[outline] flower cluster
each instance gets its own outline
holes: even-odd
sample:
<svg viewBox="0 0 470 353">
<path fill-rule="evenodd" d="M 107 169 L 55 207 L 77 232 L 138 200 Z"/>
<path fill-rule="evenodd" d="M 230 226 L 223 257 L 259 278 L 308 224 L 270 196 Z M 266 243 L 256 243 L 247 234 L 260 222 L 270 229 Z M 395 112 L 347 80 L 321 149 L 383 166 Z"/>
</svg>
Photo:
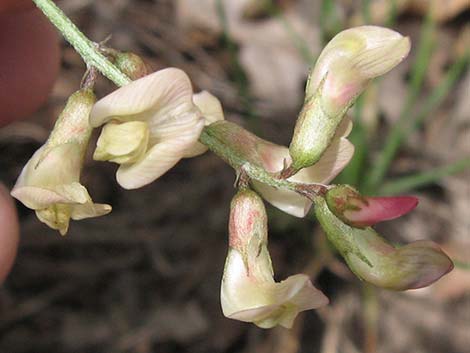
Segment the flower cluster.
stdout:
<svg viewBox="0 0 470 353">
<path fill-rule="evenodd" d="M 396 290 L 414 289 L 429 285 L 451 270 L 453 263 L 434 242 L 419 241 L 400 247 L 393 246 L 370 227 L 374 224 L 399 217 L 415 208 L 419 200 L 413 197 L 366 197 L 348 185 L 328 185 L 353 157 L 354 147 L 347 139 L 353 125 L 346 112 L 370 80 L 389 71 L 406 56 L 410 48 L 409 40 L 396 32 L 381 27 L 363 26 L 341 32 L 325 47 L 309 77 L 304 104 L 298 118 L 289 148 L 264 140 L 232 122 L 225 121 L 221 105 L 217 98 L 205 91 L 195 94 L 188 76 L 178 68 L 167 68 L 145 76 L 146 67 L 139 58 L 130 53 L 110 52 L 117 66 L 135 80 L 96 102 L 92 90 L 84 87 L 70 97 L 49 138 L 25 166 L 11 194 L 33 210 L 41 221 L 65 235 L 70 220 L 99 216 L 111 211 L 110 205 L 95 204 L 79 180 L 92 128 L 102 127 L 93 156 L 95 160 L 112 162 L 119 165 L 116 175 L 117 182 L 125 189 L 140 188 L 156 180 L 183 158 L 194 157 L 207 151 L 208 146 L 236 170 L 239 190 L 232 200 L 229 221 L 229 247 L 221 287 L 221 302 L 224 315 L 230 318 L 253 323 L 265 329 L 279 325 L 290 328 L 299 312 L 320 307 L 328 303 L 328 299 L 314 287 L 307 275 L 297 273 L 280 282 L 275 282 L 268 246 L 267 217 L 263 199 L 283 211 L 297 217 L 304 217 L 314 204 L 316 217 L 329 239 L 358 277 L 380 287 Z M 246 171 L 254 168 L 262 173 L 264 177 Z"/>
</svg>

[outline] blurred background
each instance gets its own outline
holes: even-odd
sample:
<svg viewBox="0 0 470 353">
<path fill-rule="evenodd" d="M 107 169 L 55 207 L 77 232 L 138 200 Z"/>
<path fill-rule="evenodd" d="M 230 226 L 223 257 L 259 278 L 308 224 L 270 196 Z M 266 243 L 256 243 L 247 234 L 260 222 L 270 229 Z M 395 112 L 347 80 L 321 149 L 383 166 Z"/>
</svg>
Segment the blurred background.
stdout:
<svg viewBox="0 0 470 353">
<path fill-rule="evenodd" d="M 229 0 L 63 0 L 57 3 L 89 38 L 98 42 L 112 34 L 109 46 L 141 55 L 156 70 L 173 65 L 188 72 L 196 91 L 209 90 L 223 102 L 226 119 L 242 124 L 262 137 L 287 146 L 303 99 L 303 91 L 308 72 L 325 43 L 342 29 L 361 24 L 386 25 L 412 38 L 411 56 L 391 72 L 371 85 L 350 112 L 355 124 L 351 139 L 357 147 L 354 160 L 336 182 L 353 184 L 367 195 L 413 194 L 421 199 L 417 210 L 396 221 L 384 223 L 377 228 L 389 241 L 399 244 L 425 238 L 438 242 L 455 261 L 456 269 L 429 288 L 401 293 L 377 289 L 360 282 L 330 247 L 311 214 L 304 219 L 296 219 L 268 206 L 270 234 L 269 245 L 277 280 L 299 272 L 307 273 L 332 301 L 328 307 L 300 314 L 292 330 L 277 328 L 268 331 L 224 318 L 220 309 L 219 289 L 227 247 L 227 225 L 230 200 L 234 193 L 232 170 L 211 153 L 183 161 L 153 184 L 134 191 L 122 190 L 115 181 L 116 164 L 93 162 L 91 147 L 81 179 L 95 201 L 112 204 L 113 212 L 109 216 L 72 223 L 65 238 L 38 221 L 34 213 L 17 203 L 21 225 L 20 247 L 15 266 L 0 292 L 0 353 L 70 353 L 74 352 L 197 353 L 464 353 L 470 345 L 470 156 L 470 74 L 468 67 L 470 1 L 466 0 L 435 1 L 423 0 L 368 1 L 350 0 Z M 0 181 L 11 189 L 24 164 L 45 140 L 67 97 L 78 88 L 85 66 L 76 52 L 60 38 L 60 51 L 38 43 L 39 27 L 32 26 L 20 36 L 12 26 L 31 9 L 20 8 L 0 16 L 0 25 L 11 29 L 0 33 L 2 56 L 8 51 L 7 38 L 38 45 L 41 53 L 51 57 L 36 60 L 33 73 L 25 72 L 14 80 L 28 83 L 15 101 L 1 102 L 15 121 L 0 128 Z M 114 86 L 102 78 L 97 86 L 98 97 L 112 91 Z M 40 110 L 26 105 L 37 94 Z M 35 89 L 35 82 L 46 77 L 50 81 Z M 14 59 L 31 57 L 25 52 L 13 55 Z M 47 35 L 55 42 L 53 31 L 48 30 Z M 9 74 L 0 67 L 0 76 Z"/>
</svg>

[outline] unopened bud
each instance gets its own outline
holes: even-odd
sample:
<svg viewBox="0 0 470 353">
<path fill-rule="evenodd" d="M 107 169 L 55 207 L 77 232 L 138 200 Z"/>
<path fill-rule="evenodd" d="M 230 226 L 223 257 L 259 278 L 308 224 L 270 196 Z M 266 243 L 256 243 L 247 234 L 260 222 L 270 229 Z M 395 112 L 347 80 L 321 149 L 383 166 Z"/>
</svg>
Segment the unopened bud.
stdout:
<svg viewBox="0 0 470 353">
<path fill-rule="evenodd" d="M 289 148 L 293 160 L 292 169 L 299 170 L 309 166 L 318 161 L 330 143 L 338 126 L 349 108 L 363 91 L 371 79 L 384 74 L 397 65 L 408 54 L 410 47 L 409 39 L 394 31 L 385 28 L 373 26 L 363 26 L 342 31 L 331 40 L 322 52 L 307 82 L 305 101 L 296 124 L 292 141 Z"/>
<path fill-rule="evenodd" d="M 379 287 L 395 290 L 402 290 L 415 289 L 428 286 L 453 269 L 453 264 L 449 257 L 442 251 L 438 245 L 431 241 L 418 241 L 396 248 L 389 243 L 371 228 L 360 229 L 351 227 L 344 223 L 332 213 L 324 199 L 318 196 L 315 201 L 315 210 L 317 218 L 331 243 L 335 246 L 344 258 L 351 270 L 360 278 Z"/>
<path fill-rule="evenodd" d="M 326 199 L 328 206 L 333 213 L 344 222 L 349 225 L 358 228 L 362 228 L 373 225 L 380 222 L 394 219 L 402 216 L 413 210 L 417 205 L 419 201 L 416 197 L 408 196 L 386 197 L 367 197 L 363 196 L 356 190 L 348 185 L 340 185 L 334 187 L 327 192 Z"/>
<path fill-rule="evenodd" d="M 118 52 L 114 55 L 114 64 L 127 76 L 132 80 L 136 80 L 149 74 L 150 71 L 147 65 L 141 57 L 131 52 Z"/>
</svg>

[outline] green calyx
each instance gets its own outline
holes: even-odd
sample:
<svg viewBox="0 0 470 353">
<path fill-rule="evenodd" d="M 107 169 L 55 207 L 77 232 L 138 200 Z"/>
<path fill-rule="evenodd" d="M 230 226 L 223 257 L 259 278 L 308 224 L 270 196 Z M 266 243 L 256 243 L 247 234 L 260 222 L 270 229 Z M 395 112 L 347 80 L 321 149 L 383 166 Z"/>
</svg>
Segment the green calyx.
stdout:
<svg viewBox="0 0 470 353">
<path fill-rule="evenodd" d="M 339 125 L 349 108 L 353 103 L 355 98 L 344 108 L 336 115 L 330 114 L 323 104 L 322 100 L 323 90 L 325 79 L 323 79 L 315 93 L 312 95 L 306 95 L 305 101 L 296 123 L 292 140 L 289 147 L 289 151 L 292 158 L 291 168 L 297 171 L 304 168 L 309 167 L 316 163 L 321 157 L 331 142 Z"/>
</svg>

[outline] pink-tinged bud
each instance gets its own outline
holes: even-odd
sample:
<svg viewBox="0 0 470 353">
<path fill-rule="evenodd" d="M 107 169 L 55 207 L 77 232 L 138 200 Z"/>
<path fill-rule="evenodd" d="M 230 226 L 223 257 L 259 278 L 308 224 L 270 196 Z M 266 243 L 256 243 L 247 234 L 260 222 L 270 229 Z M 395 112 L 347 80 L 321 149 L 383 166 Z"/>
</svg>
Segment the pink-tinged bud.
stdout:
<svg viewBox="0 0 470 353">
<path fill-rule="evenodd" d="M 331 243 L 335 246 L 344 258 L 351 270 L 360 278 L 379 287 L 394 290 L 404 290 L 422 288 L 430 285 L 453 269 L 453 264 L 451 260 L 441 249 L 437 244 L 431 241 L 418 241 L 399 247 L 393 246 L 371 228 L 360 229 L 351 227 L 344 223 L 332 213 L 326 202 L 323 198 L 319 197 L 315 201 L 315 209 L 317 218 Z"/>
<path fill-rule="evenodd" d="M 343 31 L 338 34 L 329 42 L 320 55 L 309 77 L 306 87 L 304 104 L 297 120 L 289 150 L 292 157 L 291 169 L 298 170 L 311 166 L 318 161 L 331 142 L 336 130 L 350 107 L 372 79 L 388 72 L 406 57 L 410 49 L 410 43 L 409 39 L 390 29 L 374 26 L 361 26 Z"/>
<path fill-rule="evenodd" d="M 273 278 L 273 269 L 267 246 L 267 216 L 262 199 L 253 191 L 247 189 L 239 192 L 232 201 L 229 222 L 229 251 L 227 256 L 221 288 L 221 304 L 224 315 L 229 318 L 247 322 L 252 322 L 261 328 L 270 328 L 278 325 L 290 328 L 295 318 L 299 312 L 316 308 L 327 304 L 328 300 L 319 290 L 315 289 L 308 277 L 302 274 L 291 276 L 281 282 L 275 282 Z"/>
<path fill-rule="evenodd" d="M 383 197 L 366 197 L 361 195 L 353 188 L 347 185 L 339 185 L 329 190 L 326 196 L 328 206 L 333 213 L 344 222 L 351 226 L 358 228 L 362 228 L 373 225 L 380 222 L 394 219 L 402 216 L 413 210 L 419 202 L 418 198 L 411 196 Z"/>
</svg>

